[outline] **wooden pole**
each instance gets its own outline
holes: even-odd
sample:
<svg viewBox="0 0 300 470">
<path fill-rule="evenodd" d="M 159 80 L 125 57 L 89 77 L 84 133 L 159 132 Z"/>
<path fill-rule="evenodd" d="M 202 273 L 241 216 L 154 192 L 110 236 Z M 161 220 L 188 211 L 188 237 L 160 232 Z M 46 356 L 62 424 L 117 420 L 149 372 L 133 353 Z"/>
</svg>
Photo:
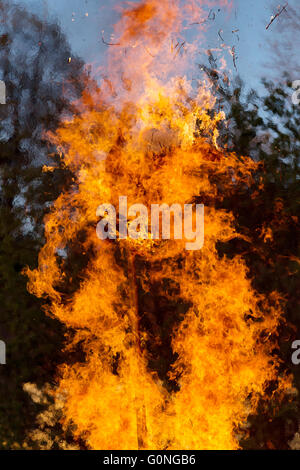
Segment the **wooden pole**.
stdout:
<svg viewBox="0 0 300 470">
<path fill-rule="evenodd" d="M 128 278 L 130 283 L 131 301 L 132 312 L 131 317 L 131 322 L 135 345 L 135 363 L 132 369 L 138 374 L 141 369 L 142 363 L 142 357 L 143 355 L 141 346 L 139 313 L 138 300 L 138 287 L 136 273 L 136 264 L 134 252 L 129 254 L 128 273 Z M 147 448 L 147 435 L 146 412 L 145 400 L 144 399 L 143 388 L 135 389 L 136 414 L 137 432 L 137 442 L 139 451 Z"/>
</svg>

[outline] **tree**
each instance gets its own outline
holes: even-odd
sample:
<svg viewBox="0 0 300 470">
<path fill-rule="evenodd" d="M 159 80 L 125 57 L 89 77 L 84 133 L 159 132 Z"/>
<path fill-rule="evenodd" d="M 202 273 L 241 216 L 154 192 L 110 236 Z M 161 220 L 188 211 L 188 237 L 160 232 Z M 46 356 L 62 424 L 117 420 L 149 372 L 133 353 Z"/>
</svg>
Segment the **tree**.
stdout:
<svg viewBox="0 0 300 470">
<path fill-rule="evenodd" d="M 71 176 L 55 154 L 55 147 L 49 145 L 46 133 L 56 128 L 63 114 L 72 111 L 71 100 L 79 96 L 82 88 L 83 62 L 73 57 L 69 45 L 56 24 L 43 24 L 37 17 L 20 8 L 1 1 L 0 12 L 2 19 L 0 29 L 0 78 L 5 81 L 7 93 L 7 104 L 1 107 L 0 140 L 0 337 L 7 344 L 7 366 L 1 366 L 0 389 L 0 446 L 4 448 L 21 447 L 26 433 L 34 424 L 35 417 L 42 405 L 35 404 L 23 389 L 23 383 L 30 382 L 41 384 L 50 381 L 56 364 L 59 360 L 64 331 L 58 322 L 45 316 L 40 302 L 28 293 L 26 288 L 27 280 L 21 271 L 26 265 L 35 266 L 39 248 L 43 242 L 43 218 L 62 187 L 70 182 Z M 49 154 L 53 154 L 51 164 L 57 167 L 52 172 L 42 173 L 42 167 L 50 163 Z"/>
</svg>

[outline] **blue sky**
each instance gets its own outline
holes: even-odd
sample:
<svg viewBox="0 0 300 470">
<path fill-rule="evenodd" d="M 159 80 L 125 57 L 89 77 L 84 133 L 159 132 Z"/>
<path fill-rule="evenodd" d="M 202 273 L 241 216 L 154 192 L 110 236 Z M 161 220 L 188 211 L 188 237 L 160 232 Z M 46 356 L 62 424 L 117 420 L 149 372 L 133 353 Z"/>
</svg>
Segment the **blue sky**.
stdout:
<svg viewBox="0 0 300 470">
<path fill-rule="evenodd" d="M 216 20 L 211 23 L 211 28 L 207 38 L 207 44 L 211 49 L 221 43 L 218 34 L 219 29 L 223 30 L 222 34 L 226 43 L 231 46 L 235 45 L 238 58 L 237 63 L 238 71 L 249 87 L 258 85 L 262 76 L 272 78 L 275 71 L 266 66 L 269 60 L 270 53 L 267 44 L 278 31 L 275 21 L 269 30 L 265 29 L 274 10 L 274 2 L 270 0 L 234 0 L 234 5 L 230 17 L 222 9 L 216 16 Z M 15 3 L 21 4 L 45 19 L 51 20 L 55 19 L 59 22 L 69 41 L 72 46 L 74 53 L 79 55 L 88 63 L 101 63 L 106 47 L 101 40 L 101 31 L 105 29 L 108 38 L 111 28 L 118 16 L 114 9 L 119 0 L 109 0 L 109 2 L 101 0 L 15 0 Z M 233 73 L 235 73 L 233 66 L 227 58 Z M 239 33 L 231 33 L 238 28 Z"/>
</svg>

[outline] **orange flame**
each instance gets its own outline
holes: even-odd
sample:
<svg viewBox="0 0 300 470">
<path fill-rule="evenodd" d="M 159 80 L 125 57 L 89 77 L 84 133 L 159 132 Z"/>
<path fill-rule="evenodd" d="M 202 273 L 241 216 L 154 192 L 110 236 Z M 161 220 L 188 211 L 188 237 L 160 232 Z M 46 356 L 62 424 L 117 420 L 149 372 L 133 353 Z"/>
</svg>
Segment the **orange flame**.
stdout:
<svg viewBox="0 0 300 470">
<path fill-rule="evenodd" d="M 151 0 L 128 5 L 115 29 L 119 46 L 109 48 L 108 75 L 97 92 L 87 91 L 78 105 L 80 113 L 57 130 L 52 139 L 64 154 L 64 163 L 75 175 L 74 186 L 58 198 L 45 222 L 46 243 L 40 252 L 38 270 L 28 271 L 30 292 L 50 299 L 49 313 L 77 332 L 69 348 L 82 344 L 86 361 L 64 366 L 60 371 L 58 395 L 64 398 L 64 425 L 73 424 L 74 437 L 83 438 L 91 449 L 235 449 L 239 447 L 237 431 L 245 425 L 249 414 L 253 413 L 270 380 L 278 378 L 278 390 L 285 389 L 285 379 L 276 377 L 278 362 L 272 355 L 276 330 L 281 315 L 275 300 L 259 297 L 252 288 L 245 263 L 241 257 L 230 259 L 219 257 L 216 246 L 237 236 L 232 213 L 216 208 L 221 183 L 226 192 L 233 190 L 237 181 L 249 182 L 256 164 L 248 158 L 242 158 L 218 148 L 217 124 L 225 116 L 221 113 L 211 116 L 214 100 L 204 83 L 196 92 L 184 73 L 192 62 L 204 28 L 199 26 L 200 34 L 192 45 L 182 38 L 189 24 L 207 16 L 203 1 Z M 96 208 L 103 203 L 110 203 L 117 207 L 120 195 L 127 195 L 129 205 L 141 203 L 148 207 L 153 203 L 182 204 L 205 200 L 205 243 L 202 251 L 185 251 L 185 240 L 98 240 L 96 233 Z M 160 285 L 167 300 L 182 307 L 181 318 L 170 331 L 173 353 L 177 357 L 164 381 L 149 363 L 150 345 L 163 339 L 145 327 L 140 314 L 140 292 L 150 292 L 152 285 Z M 67 278 L 68 260 L 73 245 L 87 257 L 86 267 L 80 271 L 80 283 L 76 290 L 67 289 L 73 282 Z M 171 390 L 165 385 L 168 379 L 177 385 Z M 217 2 L 204 2 L 212 6 Z"/>
</svg>

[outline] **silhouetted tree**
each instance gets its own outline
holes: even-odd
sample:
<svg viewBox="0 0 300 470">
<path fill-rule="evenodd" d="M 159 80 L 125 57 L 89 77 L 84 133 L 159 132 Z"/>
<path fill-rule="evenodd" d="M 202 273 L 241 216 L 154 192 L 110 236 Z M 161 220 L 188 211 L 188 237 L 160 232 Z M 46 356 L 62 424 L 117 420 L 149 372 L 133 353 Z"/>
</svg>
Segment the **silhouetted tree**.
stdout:
<svg viewBox="0 0 300 470">
<path fill-rule="evenodd" d="M 0 448 L 10 448 L 22 445 L 27 431 L 34 425 L 35 417 L 42 405 L 35 404 L 23 389 L 23 383 L 33 382 L 39 385 L 50 382 L 55 366 L 60 360 L 63 332 L 58 322 L 46 317 L 39 300 L 28 294 L 26 287 L 27 279 L 22 273 L 23 267 L 36 265 L 38 251 L 43 242 L 43 217 L 59 193 L 62 186 L 70 183 L 71 175 L 63 169 L 63 163 L 55 154 L 55 148 L 49 144 L 46 133 L 55 129 L 64 115 L 74 111 L 71 103 L 82 91 L 83 61 L 73 57 L 69 44 L 57 25 L 42 22 L 39 18 L 23 9 L 0 1 L 0 78 L 5 81 L 7 93 L 7 104 L 0 106 L 0 318 L 0 337 L 7 344 L 7 365 L 0 368 Z M 53 154 L 50 163 L 57 168 L 52 172 L 43 174 L 42 167 L 50 162 L 49 154 Z"/>
</svg>

